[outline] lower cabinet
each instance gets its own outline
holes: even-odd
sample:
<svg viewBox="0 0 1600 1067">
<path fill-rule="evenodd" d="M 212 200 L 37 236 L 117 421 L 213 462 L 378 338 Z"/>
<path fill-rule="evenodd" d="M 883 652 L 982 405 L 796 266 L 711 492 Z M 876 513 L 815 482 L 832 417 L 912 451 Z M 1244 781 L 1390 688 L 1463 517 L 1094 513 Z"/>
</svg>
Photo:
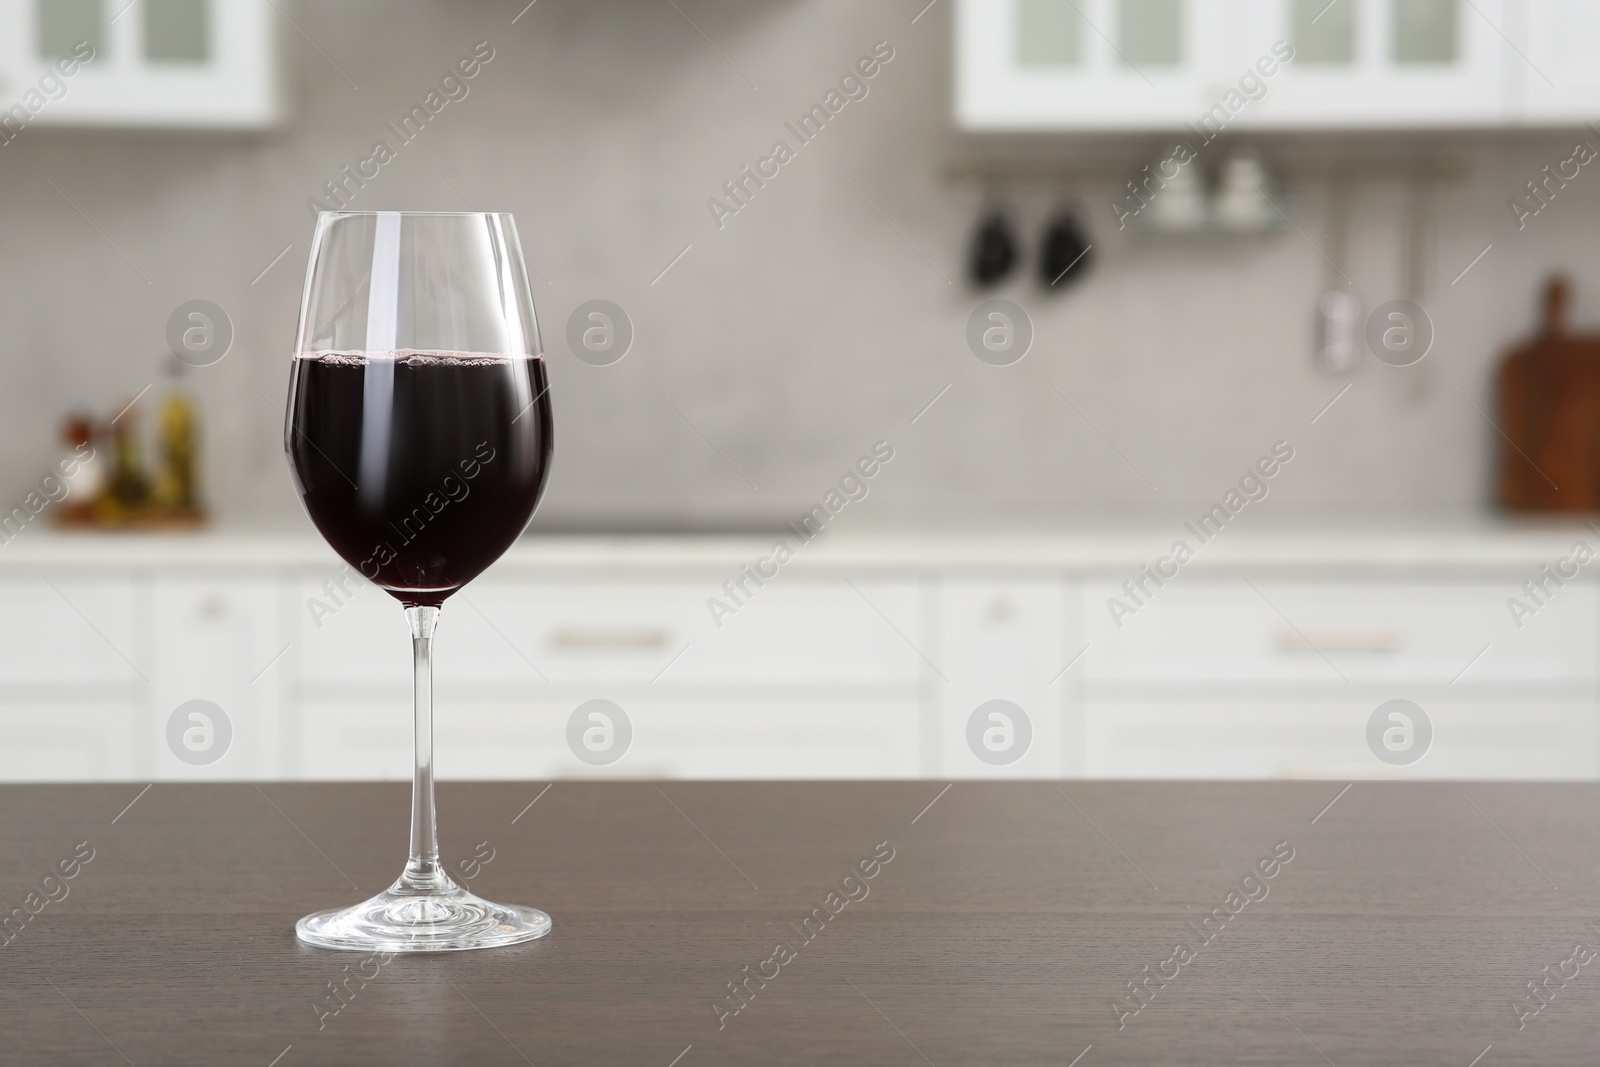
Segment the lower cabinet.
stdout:
<svg viewBox="0 0 1600 1067">
<path fill-rule="evenodd" d="M 31 700 L 7 700 L 0 704 L 0 782 L 127 780 L 147 774 L 153 741 L 150 717 L 145 709 L 132 701 L 101 703 L 50 699 L 42 696 Z"/>
<path fill-rule="evenodd" d="M 1592 778 L 1597 773 L 1596 646 L 1600 600 L 1594 582 L 1565 583 L 1546 590 L 1537 612 L 1520 619 L 1507 608 L 1508 596 L 1527 596 L 1513 577 L 1463 568 L 1459 574 L 1425 579 L 1402 573 L 1386 579 L 1196 578 L 1146 590 L 1139 600 L 1108 582 L 1089 582 L 1083 604 L 1087 650 L 1081 676 L 1084 772 L 1089 777 L 1152 778 L 1400 777 L 1541 779 Z"/>
<path fill-rule="evenodd" d="M 1130 614 L 1106 608 L 1123 590 L 1087 573 L 896 570 L 892 568 L 796 572 L 732 601 L 714 567 L 684 565 L 660 574 L 636 566 L 624 576 L 501 570 L 449 601 L 436 638 L 436 771 L 442 779 L 548 779 L 560 777 L 807 778 L 1217 778 L 1322 777 L 1594 778 L 1600 771 L 1595 691 L 1600 585 L 1569 582 L 1525 619 L 1506 611 L 1512 575 L 1463 567 L 1456 577 L 1299 577 L 1282 567 L 1250 582 L 1198 573 L 1144 598 Z M 15 571 L 0 578 L 0 780 L 273 778 L 404 779 L 411 774 L 410 653 L 405 621 L 393 598 L 345 574 L 211 562 L 206 566 L 65 575 Z M 1398 758 L 1381 740 L 1424 735 L 1417 758 Z M 1398 697 L 1421 709 L 1402 721 L 1373 716 Z"/>
<path fill-rule="evenodd" d="M 928 688 L 940 710 L 936 762 L 926 773 L 957 777 L 1053 778 L 1063 776 L 1072 765 L 1072 739 L 1063 729 L 1065 707 L 1065 675 L 1073 626 L 1063 611 L 1067 603 L 1061 580 L 955 578 L 937 583 L 930 612 L 937 627 L 938 672 L 930 678 Z"/>
<path fill-rule="evenodd" d="M 1596 717 L 1593 703 L 1573 701 L 1481 703 L 1420 699 L 1412 702 L 1421 712 L 1375 697 L 1367 701 L 1255 701 L 1094 704 L 1085 710 L 1089 778 L 1213 779 L 1296 778 L 1435 778 L 1588 779 L 1596 775 Z M 1368 725 L 1376 715 L 1377 730 Z"/>
<path fill-rule="evenodd" d="M 149 608 L 143 585 L 127 577 L 87 580 L 78 576 L 35 574 L 0 579 L 0 743 L 0 781 L 118 780 L 146 775 L 153 766 L 155 741 L 146 697 L 153 668 L 148 626 L 140 625 Z"/>
<path fill-rule="evenodd" d="M 148 698 L 156 733 L 154 774 L 160 777 L 230 779 L 275 777 L 283 772 L 285 739 L 282 727 L 283 662 L 288 653 L 279 640 L 277 613 L 277 582 L 266 578 L 252 581 L 173 579 L 154 582 L 151 593 L 153 655 Z"/>
<path fill-rule="evenodd" d="M 916 746 L 920 708 L 914 701 L 868 703 L 844 701 L 789 703 L 700 700 L 623 699 L 602 702 L 574 697 L 567 700 L 546 699 L 523 702 L 439 699 L 435 709 L 435 768 L 440 779 L 539 779 L 601 777 L 740 779 L 902 778 L 919 776 Z M 407 779 L 413 768 L 410 706 L 398 699 L 381 703 L 310 703 L 303 708 L 303 775 L 310 778 Z"/>
</svg>

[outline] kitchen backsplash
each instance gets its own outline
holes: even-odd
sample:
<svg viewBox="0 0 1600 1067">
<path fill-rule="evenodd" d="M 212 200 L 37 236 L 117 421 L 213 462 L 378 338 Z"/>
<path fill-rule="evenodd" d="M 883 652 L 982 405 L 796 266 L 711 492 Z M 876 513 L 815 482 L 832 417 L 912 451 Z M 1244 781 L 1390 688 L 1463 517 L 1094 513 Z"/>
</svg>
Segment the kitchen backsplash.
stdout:
<svg viewBox="0 0 1600 1067">
<path fill-rule="evenodd" d="M 543 0 L 287 5 L 282 41 L 292 120 L 269 135 L 92 133 L 30 128 L 0 149 L 6 227 L 0 228 L 0 495 L 19 500 L 58 456 L 58 420 L 74 405 L 114 410 L 161 375 L 172 311 L 197 298 L 223 307 L 235 330 L 229 356 L 191 375 L 204 420 L 204 485 L 222 518 L 300 521 L 281 453 L 281 425 L 291 336 L 311 229 L 310 201 L 332 204 L 329 182 L 352 208 L 514 211 L 534 277 L 556 404 L 557 453 L 542 521 L 762 524 L 807 513 L 860 454 L 887 441 L 896 459 L 841 521 L 1137 511 L 1181 519 L 1226 492 L 1254 459 L 1284 441 L 1295 453 L 1261 511 L 1452 513 L 1487 506 L 1495 438 L 1490 371 L 1506 342 L 1532 328 L 1538 282 L 1554 267 L 1573 276 L 1577 326 L 1600 319 L 1600 273 L 1592 237 L 1600 180 L 1584 169 L 1520 222 L 1508 202 L 1595 132 L 1446 137 L 1466 173 L 1428 195 L 1430 247 L 1422 300 L 1438 331 L 1433 351 L 1418 367 L 1395 369 L 1366 356 L 1351 375 L 1330 378 L 1311 365 L 1313 309 L 1326 280 L 1327 187 L 1291 185 L 1286 202 L 1295 225 L 1264 236 L 1163 236 L 1117 229 L 1110 179 L 1075 190 L 1094 250 L 1091 275 L 1064 293 L 1044 293 L 1030 264 L 1060 194 L 1036 188 L 1011 198 L 1027 268 L 989 295 L 965 286 L 966 251 L 983 192 L 947 181 L 947 166 L 983 149 L 951 127 L 951 5 L 926 2 Z M 1400 244 L 1408 191 L 1399 180 L 1363 183 L 1351 193 L 1348 265 L 1365 313 L 1401 293 Z M 989 296 L 1017 301 L 1033 319 L 1033 349 L 1010 367 L 980 362 L 966 342 L 969 314 Z M 575 359 L 568 338 L 594 323 L 575 312 L 592 299 L 615 302 L 631 322 L 631 344 L 620 362 Z M 1155 137 L 1132 154 L 1154 160 L 1163 146 Z M 1286 148 L 1262 141 L 1269 164 Z"/>
</svg>

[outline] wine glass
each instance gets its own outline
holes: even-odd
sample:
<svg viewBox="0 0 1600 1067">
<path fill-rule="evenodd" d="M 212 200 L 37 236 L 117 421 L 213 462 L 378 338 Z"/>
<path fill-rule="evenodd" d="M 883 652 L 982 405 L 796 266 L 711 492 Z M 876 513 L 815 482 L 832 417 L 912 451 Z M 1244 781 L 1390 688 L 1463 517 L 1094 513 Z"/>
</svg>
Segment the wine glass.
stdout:
<svg viewBox="0 0 1600 1067">
<path fill-rule="evenodd" d="M 534 308 L 513 217 L 489 213 L 321 212 L 316 223 L 297 333 L 284 443 L 296 486 L 312 522 L 341 557 L 403 604 L 414 651 L 415 756 L 409 862 L 390 889 L 358 905 L 306 915 L 295 926 L 300 940 L 327 948 L 400 952 L 461 950 L 518 943 L 547 935 L 552 919 L 541 910 L 486 902 L 453 883 L 440 861 L 435 817 L 432 733 L 432 638 L 442 602 L 498 558 L 524 530 L 543 492 L 552 448 L 551 410 Z"/>
</svg>

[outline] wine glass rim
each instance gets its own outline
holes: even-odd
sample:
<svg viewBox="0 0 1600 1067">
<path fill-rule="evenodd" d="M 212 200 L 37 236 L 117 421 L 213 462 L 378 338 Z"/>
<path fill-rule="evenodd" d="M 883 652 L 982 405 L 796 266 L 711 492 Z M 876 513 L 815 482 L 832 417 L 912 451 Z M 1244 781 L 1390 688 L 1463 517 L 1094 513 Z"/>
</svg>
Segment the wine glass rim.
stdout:
<svg viewBox="0 0 1600 1067">
<path fill-rule="evenodd" d="M 354 217 L 388 215 L 476 218 L 489 217 L 510 217 L 512 212 L 482 211 L 425 211 L 403 210 L 392 211 L 370 210 L 334 210 L 322 209 L 317 212 L 318 217 Z"/>
</svg>

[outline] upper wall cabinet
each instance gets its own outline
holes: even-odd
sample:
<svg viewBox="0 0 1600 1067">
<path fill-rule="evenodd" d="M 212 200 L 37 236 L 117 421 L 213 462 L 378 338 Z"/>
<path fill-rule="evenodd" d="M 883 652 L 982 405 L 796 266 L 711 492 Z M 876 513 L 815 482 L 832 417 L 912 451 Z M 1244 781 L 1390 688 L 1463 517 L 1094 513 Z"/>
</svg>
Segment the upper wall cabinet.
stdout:
<svg viewBox="0 0 1600 1067">
<path fill-rule="evenodd" d="M 27 125 L 198 128 L 256 128 L 272 125 L 281 117 L 276 50 L 277 18 L 270 0 L 0 0 L 0 141 L 8 142 Z"/>
<path fill-rule="evenodd" d="M 1193 129 L 1204 138 L 1227 127 L 1240 130 L 1450 128 L 1580 124 L 1600 111 L 1600 5 L 1595 0 L 960 0 L 957 10 L 957 118 L 970 130 L 1120 131 Z"/>
</svg>

